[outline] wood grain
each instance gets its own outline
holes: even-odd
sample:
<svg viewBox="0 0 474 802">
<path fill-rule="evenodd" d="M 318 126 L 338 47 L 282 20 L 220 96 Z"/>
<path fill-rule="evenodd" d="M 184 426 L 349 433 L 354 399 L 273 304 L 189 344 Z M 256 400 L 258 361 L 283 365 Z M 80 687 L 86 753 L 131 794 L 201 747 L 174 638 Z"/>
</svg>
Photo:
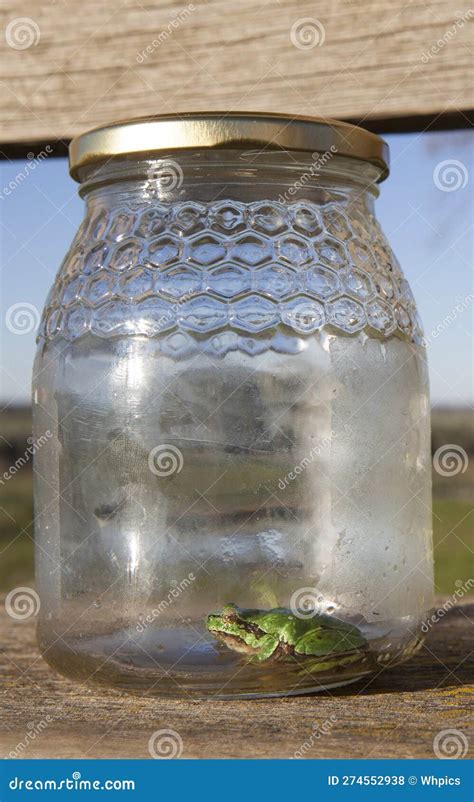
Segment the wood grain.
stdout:
<svg viewBox="0 0 474 802">
<path fill-rule="evenodd" d="M 322 0 L 316 5 L 310 0 L 241 0 L 232 4 L 225 0 L 195 0 L 191 3 L 95 0 L 56 0 L 52 2 L 5 0 L 0 11 L 2 76 L 0 100 L 2 123 L 0 144 L 64 139 L 103 122 L 139 115 L 209 109 L 254 110 L 312 114 L 364 121 L 422 116 L 433 120 L 439 115 L 464 117 L 473 106 L 472 81 L 474 14 L 467 11 L 459 22 L 458 0 L 364 0 Z M 32 46 L 18 50 L 7 43 L 15 42 L 15 21 L 28 13 Z M 302 33 L 301 20 L 311 19 Z M 318 40 L 314 47 L 304 46 Z"/>
<path fill-rule="evenodd" d="M 183 758 L 292 758 L 306 741 L 311 745 L 303 755 L 307 758 L 433 758 L 433 739 L 440 730 L 451 728 L 461 730 L 469 739 L 471 687 L 466 684 L 472 676 L 472 620 L 474 604 L 460 603 L 434 626 L 426 644 L 412 660 L 402 666 L 385 670 L 370 682 L 365 680 L 340 691 L 283 699 L 230 702 L 175 701 L 135 697 L 112 691 L 102 691 L 70 682 L 53 672 L 40 657 L 36 647 L 33 620 L 21 622 L 10 619 L 1 605 L 0 612 L 0 675 L 1 681 L 0 726 L 0 757 L 7 757 L 25 739 L 28 728 L 40 731 L 19 754 L 25 758 L 148 758 L 148 740 L 155 730 L 171 727 L 181 735 L 184 745 Z M 328 733 L 310 741 L 313 728 L 326 723 Z"/>
</svg>

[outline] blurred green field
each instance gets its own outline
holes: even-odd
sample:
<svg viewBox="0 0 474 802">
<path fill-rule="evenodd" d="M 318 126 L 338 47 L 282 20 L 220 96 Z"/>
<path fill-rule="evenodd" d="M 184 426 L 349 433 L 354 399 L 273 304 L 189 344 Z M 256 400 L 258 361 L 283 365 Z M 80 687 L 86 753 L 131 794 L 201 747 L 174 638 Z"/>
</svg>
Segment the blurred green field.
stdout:
<svg viewBox="0 0 474 802">
<path fill-rule="evenodd" d="M 436 589 L 438 593 L 452 594 L 456 588 L 456 580 L 465 581 L 474 574 L 473 550 L 474 510 L 474 419 L 471 410 L 457 409 L 446 409 L 433 411 L 433 451 L 445 444 L 452 443 L 462 446 L 470 457 L 466 470 L 450 476 L 442 476 L 433 471 L 433 516 Z M 33 514 L 31 465 L 27 464 L 12 477 L 0 484 L 0 590 L 7 590 L 13 587 L 31 582 L 33 575 Z M 28 407 L 2 412 L 0 434 L 0 475 L 24 453 L 31 426 L 30 411 Z"/>
</svg>

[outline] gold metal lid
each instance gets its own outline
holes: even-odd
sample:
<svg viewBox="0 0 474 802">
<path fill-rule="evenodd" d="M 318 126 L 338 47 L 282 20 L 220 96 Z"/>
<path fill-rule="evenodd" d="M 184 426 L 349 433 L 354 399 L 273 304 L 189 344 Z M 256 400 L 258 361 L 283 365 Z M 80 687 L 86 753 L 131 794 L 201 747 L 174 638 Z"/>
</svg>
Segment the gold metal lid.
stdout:
<svg viewBox="0 0 474 802">
<path fill-rule="evenodd" d="M 101 163 L 118 156 L 139 157 L 144 159 L 159 157 L 160 153 L 190 149 L 219 148 L 244 150 L 249 149 L 296 151 L 319 153 L 331 152 L 337 155 L 369 162 L 379 167 L 381 172 L 378 181 L 385 180 L 389 171 L 389 149 L 387 143 L 376 135 L 362 128 L 344 122 L 328 119 L 278 114 L 228 112 L 199 112 L 137 118 L 114 123 L 91 130 L 74 138 L 70 144 L 69 153 L 70 175 L 80 182 L 80 169 L 88 165 Z"/>
</svg>

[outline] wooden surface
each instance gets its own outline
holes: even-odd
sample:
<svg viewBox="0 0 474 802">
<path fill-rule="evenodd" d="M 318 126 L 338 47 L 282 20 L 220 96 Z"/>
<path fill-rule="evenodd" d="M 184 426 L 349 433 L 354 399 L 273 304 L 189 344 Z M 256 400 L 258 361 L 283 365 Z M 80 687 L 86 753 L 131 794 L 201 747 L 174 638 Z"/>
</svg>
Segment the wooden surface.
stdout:
<svg viewBox="0 0 474 802">
<path fill-rule="evenodd" d="M 145 3 L 141 0 L 58 0 L 54 2 L 5 0 L 0 11 L 2 90 L 0 94 L 1 144 L 66 139 L 97 124 L 137 115 L 207 109 L 261 110 L 320 115 L 359 120 L 405 119 L 422 114 L 431 119 L 450 112 L 462 120 L 473 105 L 472 80 L 474 13 L 454 0 L 323 0 L 316 4 L 310 0 L 279 1 L 221 0 Z M 9 46 L 4 35 L 10 25 L 9 41 L 32 42 L 25 50 Z M 16 19 L 27 16 L 31 20 L 21 38 Z"/>
<path fill-rule="evenodd" d="M 134 697 L 113 691 L 99 691 L 69 682 L 50 670 L 40 657 L 35 644 L 34 621 L 14 622 L 0 607 L 0 666 L 1 688 L 0 727 L 0 759 L 15 750 L 32 727 L 39 732 L 20 753 L 23 758 L 53 757 L 58 758 L 148 758 L 148 740 L 157 729 L 174 729 L 183 739 L 183 757 L 249 758 L 292 758 L 310 738 L 314 727 L 326 728 L 328 732 L 313 740 L 305 754 L 305 758 L 396 758 L 433 757 L 433 739 L 439 731 L 452 728 L 459 730 L 473 743 L 469 711 L 473 689 L 466 684 L 472 678 L 472 620 L 474 605 L 462 601 L 434 626 L 425 647 L 408 664 L 387 670 L 371 681 L 365 680 L 340 691 L 283 699 L 230 702 L 175 701 Z"/>
</svg>

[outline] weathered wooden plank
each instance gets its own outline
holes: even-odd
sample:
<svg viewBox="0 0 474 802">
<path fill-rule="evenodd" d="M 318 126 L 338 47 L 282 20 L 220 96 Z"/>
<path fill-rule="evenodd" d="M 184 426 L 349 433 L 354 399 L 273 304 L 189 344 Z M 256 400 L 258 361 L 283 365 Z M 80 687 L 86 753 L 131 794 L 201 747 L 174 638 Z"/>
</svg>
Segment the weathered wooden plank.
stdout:
<svg viewBox="0 0 474 802">
<path fill-rule="evenodd" d="M 365 120 L 447 114 L 461 116 L 474 106 L 471 83 L 474 11 L 459 12 L 457 0 L 367 0 L 363 4 L 346 0 L 303 0 L 255 2 L 251 0 L 196 0 L 192 3 L 163 2 L 152 4 L 129 0 L 119 3 L 96 0 L 46 2 L 31 0 L 26 7 L 20 0 L 6 0 L 0 13 L 3 89 L 0 94 L 1 144 L 62 139 L 106 121 L 138 115 L 210 109 L 267 110 Z M 30 21 L 18 22 L 27 13 Z"/>
<path fill-rule="evenodd" d="M 473 673 L 470 658 L 473 604 L 458 604 L 433 629 L 424 648 L 409 662 L 399 667 L 385 670 L 371 682 L 365 680 L 340 691 L 285 699 L 207 702 L 166 700 L 134 697 L 111 691 L 99 691 L 64 680 L 45 665 L 36 648 L 33 621 L 18 622 L 8 617 L 1 604 L 0 611 L 0 676 L 1 682 L 0 725 L 0 757 L 13 753 L 20 757 L 109 758 L 149 758 L 148 740 L 157 729 L 170 728 L 179 733 L 184 743 L 183 757 L 225 757 L 289 758 L 302 751 L 304 742 L 310 745 L 303 751 L 306 758 L 352 757 L 395 758 L 433 757 L 433 739 L 442 729 L 458 729 L 469 740 L 471 688 L 466 685 Z M 328 732 L 310 740 L 313 727 Z"/>
</svg>

